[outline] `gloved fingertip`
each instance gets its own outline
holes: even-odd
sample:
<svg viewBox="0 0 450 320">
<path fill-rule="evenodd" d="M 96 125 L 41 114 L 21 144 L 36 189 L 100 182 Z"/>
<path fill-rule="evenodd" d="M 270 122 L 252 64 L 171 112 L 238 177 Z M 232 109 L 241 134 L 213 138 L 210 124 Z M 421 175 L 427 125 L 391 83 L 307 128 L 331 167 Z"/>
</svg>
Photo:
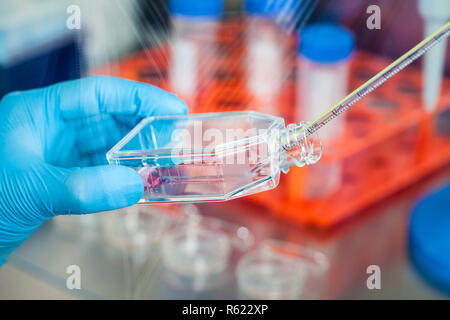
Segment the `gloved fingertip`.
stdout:
<svg viewBox="0 0 450 320">
<path fill-rule="evenodd" d="M 181 99 L 174 94 L 170 93 L 168 93 L 167 98 L 165 102 L 164 108 L 157 109 L 155 110 L 158 114 L 159 115 L 183 115 L 188 113 L 188 107 L 186 103 Z"/>
<path fill-rule="evenodd" d="M 129 206 L 134 204 L 139 201 L 143 194 L 144 190 L 144 184 L 142 179 L 140 175 L 133 169 L 128 167 L 111 165 L 112 166 L 107 166 L 109 171 L 110 171 L 108 180 L 111 184 L 111 196 L 115 193 L 117 197 L 118 196 L 116 204 L 113 200 L 111 204 L 118 208 Z"/>
<path fill-rule="evenodd" d="M 182 114 L 187 114 L 188 112 L 188 107 L 187 105 L 183 100 L 179 99 L 179 100 L 181 104 L 181 105 L 180 109 Z"/>
<path fill-rule="evenodd" d="M 66 181 L 66 185 L 69 191 L 70 197 L 69 206 L 64 213 L 80 214 L 107 211 L 129 206 L 134 204 L 143 196 L 144 185 L 141 177 L 136 171 L 129 167 L 106 165 L 107 166 L 89 167 L 75 170 Z"/>
</svg>

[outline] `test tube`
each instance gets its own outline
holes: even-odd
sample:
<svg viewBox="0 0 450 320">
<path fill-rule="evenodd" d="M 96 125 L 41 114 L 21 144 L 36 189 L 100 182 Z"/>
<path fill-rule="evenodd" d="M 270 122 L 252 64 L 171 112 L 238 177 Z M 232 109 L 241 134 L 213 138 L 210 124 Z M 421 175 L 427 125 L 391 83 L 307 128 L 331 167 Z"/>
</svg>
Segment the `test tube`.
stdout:
<svg viewBox="0 0 450 320">
<path fill-rule="evenodd" d="M 270 239 L 263 241 L 258 249 L 245 255 L 238 263 L 237 272 L 238 285 L 241 298 L 249 299 L 316 299 L 323 298 L 329 264 L 329 260 L 323 253 L 317 250 L 294 243 Z"/>
<path fill-rule="evenodd" d="M 277 25 L 275 21 L 276 13 L 274 5 L 278 0 L 245 0 L 246 26 L 246 36 L 247 54 L 246 58 L 247 80 L 247 85 L 249 90 L 254 96 L 258 103 L 258 111 L 275 115 L 280 115 L 277 106 L 277 95 L 280 91 L 282 83 L 283 69 L 283 56 L 284 52 L 283 43 L 283 32 Z"/>
<path fill-rule="evenodd" d="M 169 0 L 169 8 L 172 18 L 173 33 L 171 40 L 171 56 L 169 74 L 172 90 L 186 100 L 188 104 L 194 102 L 196 92 L 203 90 L 209 84 L 213 78 L 214 74 L 213 66 L 216 54 L 215 43 L 223 10 L 223 0 L 198 0 L 194 1 L 178 0 Z"/>
<path fill-rule="evenodd" d="M 442 79 L 445 67 L 446 51 L 446 40 L 444 39 L 441 43 L 436 45 L 434 49 L 427 52 L 424 57 L 423 75 L 423 101 L 426 110 L 430 112 L 435 110 L 440 94 L 442 83 Z M 425 28 L 425 35 L 427 36 L 431 34 L 446 22 L 450 16 L 450 2 L 446 0 L 420 0 L 418 3 L 418 9 L 424 20 Z"/>
<path fill-rule="evenodd" d="M 311 120 L 316 118 L 348 93 L 348 84 L 349 65 L 354 49 L 354 38 L 351 32 L 340 26 L 329 23 L 317 23 L 305 27 L 300 33 L 298 52 L 298 66 L 297 83 L 298 103 L 296 116 L 298 120 L 302 119 Z M 305 189 L 307 198 L 325 197 L 335 191 L 341 183 L 341 163 L 337 161 L 330 162 L 326 161 L 313 168 L 308 168 L 308 181 Z M 334 153 L 333 146 L 336 140 L 342 137 L 345 124 L 345 116 L 340 116 L 321 129 L 320 135 L 324 148 L 323 154 L 325 159 Z"/>
<path fill-rule="evenodd" d="M 327 110 L 329 106 L 334 104 L 347 94 L 348 88 L 348 81 L 349 65 L 354 49 L 354 37 L 349 31 L 340 26 L 329 23 L 317 23 L 305 27 L 300 33 L 298 52 L 299 51 L 297 86 L 299 96 L 297 112 L 297 119 L 308 120 L 314 119 Z M 345 117 L 342 116 L 335 119 L 320 130 L 321 139 L 326 140 L 338 138 L 342 135 L 345 121 Z"/>
</svg>

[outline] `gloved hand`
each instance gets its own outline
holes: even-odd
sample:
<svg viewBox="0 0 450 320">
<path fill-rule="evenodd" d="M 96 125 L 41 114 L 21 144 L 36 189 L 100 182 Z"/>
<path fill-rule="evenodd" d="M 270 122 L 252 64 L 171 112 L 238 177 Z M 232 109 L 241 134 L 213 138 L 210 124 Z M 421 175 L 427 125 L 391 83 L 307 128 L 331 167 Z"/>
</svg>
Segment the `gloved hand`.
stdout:
<svg viewBox="0 0 450 320">
<path fill-rule="evenodd" d="M 107 164 L 105 154 L 119 140 L 143 117 L 154 115 L 181 114 L 188 112 L 186 105 L 172 94 L 146 84 L 108 77 L 91 77 L 84 79 L 66 82 L 50 86 L 46 88 L 8 94 L 0 102 L 0 267 L 4 262 L 8 254 L 26 240 L 44 221 L 61 214 L 83 214 L 110 210 L 131 205 L 138 201 L 142 195 L 144 188 L 142 179 L 133 169 L 121 166 L 100 165 Z"/>
</svg>

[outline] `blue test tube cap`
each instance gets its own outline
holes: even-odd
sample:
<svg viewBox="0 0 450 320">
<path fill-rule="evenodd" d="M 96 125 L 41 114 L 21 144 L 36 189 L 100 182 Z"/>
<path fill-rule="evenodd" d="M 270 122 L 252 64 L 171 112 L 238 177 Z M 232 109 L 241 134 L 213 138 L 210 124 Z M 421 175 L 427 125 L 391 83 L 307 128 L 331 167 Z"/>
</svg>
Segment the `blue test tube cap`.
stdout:
<svg viewBox="0 0 450 320">
<path fill-rule="evenodd" d="M 450 200 L 450 184 L 432 192 L 417 203 L 412 212 L 410 220 L 409 233 L 409 249 L 410 257 L 419 274 L 433 286 L 450 296 Z"/>
<path fill-rule="evenodd" d="M 245 11 L 248 15 L 255 16 L 271 17 L 275 17 L 283 11 L 290 11 L 298 8 L 298 0 L 246 0 L 244 5 Z"/>
<path fill-rule="evenodd" d="M 300 41 L 298 50 L 301 55 L 313 61 L 321 63 L 334 63 L 349 58 L 354 51 L 355 41 L 353 33 L 346 29 L 338 25 L 330 23 L 316 23 L 304 27 L 300 32 Z"/>
<path fill-rule="evenodd" d="M 277 0 L 245 0 L 245 5 L 244 3 L 245 11 L 248 15 L 257 16 L 270 16 L 275 15 L 274 10 L 274 2 Z"/>
<path fill-rule="evenodd" d="M 223 0 L 169 0 L 169 9 L 172 14 L 192 17 L 211 18 L 219 18 L 222 16 L 224 4 Z"/>
</svg>

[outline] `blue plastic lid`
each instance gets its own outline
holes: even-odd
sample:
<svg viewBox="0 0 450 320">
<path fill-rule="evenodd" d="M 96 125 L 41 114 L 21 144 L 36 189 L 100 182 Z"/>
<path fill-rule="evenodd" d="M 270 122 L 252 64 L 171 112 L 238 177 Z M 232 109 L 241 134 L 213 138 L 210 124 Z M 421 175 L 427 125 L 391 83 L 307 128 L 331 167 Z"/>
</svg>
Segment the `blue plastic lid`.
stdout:
<svg viewBox="0 0 450 320">
<path fill-rule="evenodd" d="M 223 10 L 223 0 L 169 0 L 169 9 L 172 14 L 176 14 L 185 16 L 198 17 L 220 18 L 222 14 Z"/>
<path fill-rule="evenodd" d="M 247 14 L 254 15 L 267 15 L 269 12 L 268 4 L 270 3 L 270 0 L 245 0 L 245 2 L 244 7 Z"/>
<path fill-rule="evenodd" d="M 450 294 L 450 184 L 433 192 L 420 201 L 413 210 L 410 223 L 409 248 L 410 252 L 410 256 L 419 273 L 431 284 L 445 293 Z"/>
<path fill-rule="evenodd" d="M 298 9 L 298 0 L 245 0 L 245 10 L 248 15 L 262 16 L 271 17 L 275 17 L 283 11 L 286 12 L 296 9 Z"/>
<path fill-rule="evenodd" d="M 346 29 L 335 24 L 327 23 L 317 23 L 304 27 L 300 34 L 300 44 L 298 50 L 301 55 L 311 60 L 323 63 L 333 63 L 348 58 L 352 53 L 355 46 L 355 42 L 353 34 Z"/>
<path fill-rule="evenodd" d="M 244 5 L 246 13 L 250 15 L 269 16 L 275 16 L 276 14 L 274 11 L 276 10 L 275 5 L 275 1 L 273 0 L 245 0 L 245 5 Z"/>
</svg>

